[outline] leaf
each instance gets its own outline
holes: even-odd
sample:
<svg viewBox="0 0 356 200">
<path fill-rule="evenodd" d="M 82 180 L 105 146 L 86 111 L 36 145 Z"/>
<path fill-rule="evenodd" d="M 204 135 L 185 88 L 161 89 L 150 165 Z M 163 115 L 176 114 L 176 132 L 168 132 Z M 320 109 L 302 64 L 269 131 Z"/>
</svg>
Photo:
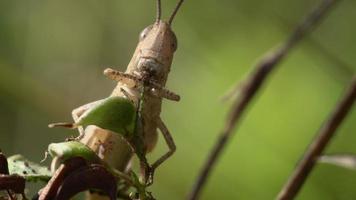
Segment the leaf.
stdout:
<svg viewBox="0 0 356 200">
<path fill-rule="evenodd" d="M 44 188 L 41 189 L 38 199 L 45 200 L 51 200 L 55 199 L 56 194 L 62 183 L 68 175 L 69 177 L 71 173 L 79 168 L 80 168 L 87 165 L 87 163 L 85 159 L 80 157 L 75 157 L 70 159 L 69 159 L 64 162 L 59 167 L 54 173 L 51 179 Z"/>
<path fill-rule="evenodd" d="M 16 193 L 20 194 L 24 194 L 25 186 L 26 185 L 26 181 L 24 177 L 16 174 L 10 175 L 0 174 L 0 190 L 10 190 Z"/>
<path fill-rule="evenodd" d="M 324 155 L 320 157 L 319 156 L 318 162 L 321 163 L 325 163 L 334 165 L 345 168 L 349 169 L 356 170 L 356 155 L 350 154 L 335 154 L 333 155 Z"/>
<path fill-rule="evenodd" d="M 9 170 L 10 174 L 17 174 L 24 177 L 27 181 L 34 181 L 32 182 L 42 181 L 46 182 L 51 178 L 52 174 L 48 168 L 39 164 L 33 162 L 28 160 L 24 157 L 21 155 L 14 155 L 8 158 Z"/>
<path fill-rule="evenodd" d="M 91 165 L 82 167 L 76 170 L 66 177 L 59 188 L 55 199 L 60 200 L 65 200 L 70 199 L 76 194 L 83 191 L 91 189 L 95 189 L 103 192 L 109 196 L 111 200 L 116 200 L 117 190 L 117 181 L 115 177 L 107 170 L 105 166 L 96 164 Z"/>
<path fill-rule="evenodd" d="M 0 174 L 9 174 L 8 164 L 6 156 L 0 151 Z"/>
<path fill-rule="evenodd" d="M 88 161 L 95 162 L 99 160 L 98 156 L 96 155 L 94 151 L 84 144 L 76 141 L 67 141 L 69 142 L 56 143 L 52 143 L 48 146 L 48 150 L 49 154 L 53 157 L 58 157 L 60 158 L 62 162 L 64 162 L 70 158 L 77 157 L 81 157 Z"/>
<path fill-rule="evenodd" d="M 101 128 L 109 130 L 126 136 L 133 133 L 136 112 L 135 111 L 135 107 L 131 101 L 125 98 L 121 97 L 109 97 L 94 107 L 83 114 L 79 120 L 78 125 L 86 126 L 91 125 L 95 125 Z"/>
</svg>

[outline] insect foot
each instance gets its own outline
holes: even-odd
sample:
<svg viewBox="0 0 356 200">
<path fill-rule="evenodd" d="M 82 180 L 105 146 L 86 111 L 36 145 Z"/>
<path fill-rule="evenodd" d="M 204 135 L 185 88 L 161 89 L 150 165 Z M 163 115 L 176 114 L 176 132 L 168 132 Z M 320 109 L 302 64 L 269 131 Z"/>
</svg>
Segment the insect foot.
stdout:
<svg viewBox="0 0 356 200">
<path fill-rule="evenodd" d="M 146 185 L 149 186 L 153 184 L 154 172 L 156 171 L 152 168 L 150 168 L 148 174 L 147 182 Z"/>
</svg>

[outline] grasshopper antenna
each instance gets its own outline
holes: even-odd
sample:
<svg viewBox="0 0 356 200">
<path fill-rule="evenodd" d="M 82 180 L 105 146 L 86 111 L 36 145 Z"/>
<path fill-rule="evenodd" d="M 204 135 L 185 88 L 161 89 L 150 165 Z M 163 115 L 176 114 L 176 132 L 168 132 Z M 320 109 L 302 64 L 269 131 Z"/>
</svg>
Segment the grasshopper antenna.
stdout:
<svg viewBox="0 0 356 200">
<path fill-rule="evenodd" d="M 157 6 L 156 21 L 157 22 L 159 22 L 161 19 L 161 0 L 157 0 L 157 5 L 155 6 Z"/>
<path fill-rule="evenodd" d="M 175 16 L 182 4 L 184 0 L 180 0 L 177 4 L 171 15 L 169 19 L 168 24 L 171 25 L 173 20 Z"/>
</svg>

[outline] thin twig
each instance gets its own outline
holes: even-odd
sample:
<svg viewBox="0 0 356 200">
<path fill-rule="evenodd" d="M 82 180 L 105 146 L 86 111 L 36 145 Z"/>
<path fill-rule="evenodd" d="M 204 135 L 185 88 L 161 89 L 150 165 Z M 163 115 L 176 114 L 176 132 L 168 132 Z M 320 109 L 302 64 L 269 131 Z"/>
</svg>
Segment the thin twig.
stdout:
<svg viewBox="0 0 356 200">
<path fill-rule="evenodd" d="M 320 130 L 318 135 L 313 141 L 304 155 L 303 159 L 301 161 L 298 165 L 293 173 L 285 185 L 282 189 L 277 198 L 279 200 L 289 200 L 294 199 L 300 189 L 317 161 L 318 157 L 320 156 L 330 140 L 331 140 L 343 120 L 347 115 L 356 99 L 356 75 L 353 79 L 350 87 L 346 94 L 341 101 L 336 107 L 335 111 L 333 112 L 328 120 Z"/>
<path fill-rule="evenodd" d="M 305 43 L 312 49 L 322 56 L 325 60 L 330 62 L 331 65 L 332 63 L 332 68 L 333 72 L 329 72 L 334 78 L 337 74 L 338 75 L 342 81 L 346 81 L 350 79 L 354 73 L 355 70 L 346 62 L 340 58 L 332 52 L 323 44 L 309 35 L 309 38 L 308 36 L 304 38 Z M 275 15 L 281 23 L 282 24 L 284 29 L 291 27 L 293 23 L 289 21 L 285 18 L 281 16 L 277 15 Z"/>
<path fill-rule="evenodd" d="M 199 177 L 195 183 L 189 196 L 188 197 L 189 200 L 197 200 L 202 189 L 205 184 L 210 173 L 214 165 L 219 157 L 227 142 L 232 135 L 236 125 L 247 107 L 256 93 L 272 70 L 287 54 L 304 36 L 313 30 L 320 22 L 328 12 L 338 0 L 323 0 L 318 7 L 314 9 L 294 31 L 286 41 L 276 49 L 269 52 L 257 63 L 255 69 L 246 81 L 241 93 L 240 97 L 235 100 L 229 113 L 225 125 L 206 162 L 203 167 Z"/>
</svg>

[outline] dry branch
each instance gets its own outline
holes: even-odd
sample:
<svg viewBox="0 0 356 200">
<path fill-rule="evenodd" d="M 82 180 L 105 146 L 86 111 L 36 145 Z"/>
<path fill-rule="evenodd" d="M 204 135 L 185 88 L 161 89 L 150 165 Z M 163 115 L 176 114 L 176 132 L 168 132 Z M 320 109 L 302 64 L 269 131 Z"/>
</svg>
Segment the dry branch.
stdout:
<svg viewBox="0 0 356 200">
<path fill-rule="evenodd" d="M 355 76 L 348 91 L 329 118 L 319 132 L 317 136 L 313 141 L 306 152 L 293 173 L 277 197 L 278 200 L 287 200 L 294 199 L 300 189 L 313 168 L 317 161 L 319 157 L 329 142 L 335 134 L 336 130 L 347 115 L 356 99 L 356 76 Z"/>
<path fill-rule="evenodd" d="M 214 165 L 219 157 L 227 142 L 232 135 L 236 125 L 247 107 L 255 95 L 270 73 L 277 65 L 304 36 L 313 30 L 321 21 L 328 12 L 339 0 L 323 0 L 310 14 L 306 16 L 302 23 L 298 25 L 292 33 L 283 44 L 279 46 L 274 50 L 272 50 L 260 59 L 251 75 L 249 77 L 244 84 L 241 94 L 234 102 L 228 115 L 225 126 L 221 132 L 218 139 L 209 155 L 207 160 L 203 167 L 199 176 L 195 183 L 189 196 L 188 197 L 189 200 L 194 200 L 198 199 L 201 191 L 206 182 L 209 175 Z"/>
</svg>

